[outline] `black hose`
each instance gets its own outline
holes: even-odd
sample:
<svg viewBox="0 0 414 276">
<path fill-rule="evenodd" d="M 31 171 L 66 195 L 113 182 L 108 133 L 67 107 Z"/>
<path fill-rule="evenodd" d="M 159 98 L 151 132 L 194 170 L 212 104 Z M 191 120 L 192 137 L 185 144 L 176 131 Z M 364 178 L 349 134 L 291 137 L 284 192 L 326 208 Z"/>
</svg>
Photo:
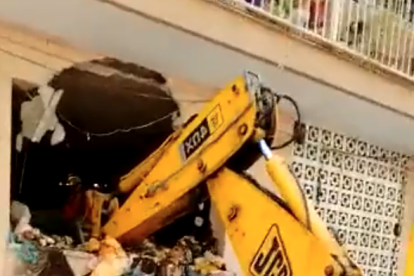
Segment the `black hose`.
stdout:
<svg viewBox="0 0 414 276">
<path fill-rule="evenodd" d="M 299 137 L 303 136 L 302 123 L 302 117 L 297 103 L 294 99 L 287 95 L 282 95 L 274 94 L 274 95 L 276 99 L 276 104 L 279 104 L 282 100 L 286 100 L 291 103 L 294 108 L 296 115 L 296 119 L 294 125 L 293 132 L 291 138 L 279 145 L 272 146 L 271 148 L 272 150 L 276 150 L 281 149 L 288 146 L 292 143 L 302 138 Z"/>
</svg>

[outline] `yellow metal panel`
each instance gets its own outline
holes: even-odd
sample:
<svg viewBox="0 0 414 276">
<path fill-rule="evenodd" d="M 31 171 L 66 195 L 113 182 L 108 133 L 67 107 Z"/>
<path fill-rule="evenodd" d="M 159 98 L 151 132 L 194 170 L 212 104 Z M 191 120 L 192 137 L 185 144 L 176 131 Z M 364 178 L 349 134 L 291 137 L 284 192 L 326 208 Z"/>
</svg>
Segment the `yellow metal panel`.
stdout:
<svg viewBox="0 0 414 276">
<path fill-rule="evenodd" d="M 413 225 L 411 230 L 410 237 L 407 250 L 406 265 L 405 272 L 404 276 L 414 276 L 414 225 Z"/>
<path fill-rule="evenodd" d="M 352 261 L 347 256 L 345 251 L 331 234 L 326 225 L 316 212 L 311 201 L 308 201 L 297 180 L 293 174 L 292 174 L 283 158 L 277 156 L 274 156 L 265 163 L 268 174 L 272 180 L 283 199 L 284 199 L 298 220 L 321 241 L 323 241 L 325 245 L 331 253 L 336 255 L 340 258 L 342 263 L 345 264 Z M 355 268 L 355 272 L 360 272 L 359 269 Z M 351 262 L 349 266 L 354 266 Z"/>
<path fill-rule="evenodd" d="M 222 169 L 213 177 L 207 180 L 209 190 L 213 204 L 219 215 L 229 236 L 241 267 L 246 275 L 262 276 L 269 275 L 297 275 L 318 276 L 325 275 L 325 270 L 330 264 L 335 270 L 332 275 L 338 275 L 339 270 L 327 249 L 322 242 L 318 240 L 300 223 L 274 200 L 256 187 L 243 177 L 227 169 Z"/>
</svg>

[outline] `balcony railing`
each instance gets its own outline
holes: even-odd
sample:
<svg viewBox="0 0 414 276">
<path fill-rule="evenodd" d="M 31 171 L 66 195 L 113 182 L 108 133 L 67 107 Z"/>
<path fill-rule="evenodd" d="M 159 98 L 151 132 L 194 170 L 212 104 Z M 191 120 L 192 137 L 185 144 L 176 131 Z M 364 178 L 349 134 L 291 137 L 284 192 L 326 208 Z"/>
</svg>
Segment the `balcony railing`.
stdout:
<svg viewBox="0 0 414 276">
<path fill-rule="evenodd" d="M 323 39 L 346 51 L 356 55 L 365 60 L 369 60 L 378 64 L 383 68 L 413 79 L 414 75 L 414 0 L 233 0 L 252 10 L 258 11 L 262 14 L 297 27 L 302 31 Z"/>
</svg>

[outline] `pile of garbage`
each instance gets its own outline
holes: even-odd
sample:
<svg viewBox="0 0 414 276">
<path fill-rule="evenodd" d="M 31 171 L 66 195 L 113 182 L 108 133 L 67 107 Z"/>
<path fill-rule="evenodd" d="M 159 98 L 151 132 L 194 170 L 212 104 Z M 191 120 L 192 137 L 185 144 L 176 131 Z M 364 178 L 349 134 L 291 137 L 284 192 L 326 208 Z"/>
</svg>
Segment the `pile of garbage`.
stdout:
<svg viewBox="0 0 414 276">
<path fill-rule="evenodd" d="M 11 219 L 13 230 L 10 234 L 8 250 L 8 267 L 10 267 L 9 275 L 18 276 L 134 276 L 230 276 L 234 275 L 226 270 L 225 262 L 222 258 L 214 254 L 215 250 L 198 241 L 194 237 L 188 236 L 183 237 L 171 248 L 155 244 L 150 238 L 133 248 L 126 250 L 114 238 L 107 236 L 100 241 L 91 239 L 88 243 L 75 246 L 71 237 L 65 236 L 49 236 L 42 234 L 40 230 L 30 226 L 30 211 L 28 207 L 21 203 L 14 201 L 11 207 Z"/>
<path fill-rule="evenodd" d="M 91 275 L 94 276 L 110 276 L 114 275 L 135 276 L 153 275 L 162 276 L 187 276 L 209 275 L 222 276 L 233 275 L 226 272 L 224 260 L 208 251 L 204 251 L 198 242 L 193 237 L 185 237 L 179 240 L 173 248 L 158 246 L 148 240 L 144 241 L 139 248 L 132 252 L 125 252 L 119 244 L 113 238 L 107 237 L 101 243 L 101 247 L 98 254 L 99 260 Z"/>
</svg>

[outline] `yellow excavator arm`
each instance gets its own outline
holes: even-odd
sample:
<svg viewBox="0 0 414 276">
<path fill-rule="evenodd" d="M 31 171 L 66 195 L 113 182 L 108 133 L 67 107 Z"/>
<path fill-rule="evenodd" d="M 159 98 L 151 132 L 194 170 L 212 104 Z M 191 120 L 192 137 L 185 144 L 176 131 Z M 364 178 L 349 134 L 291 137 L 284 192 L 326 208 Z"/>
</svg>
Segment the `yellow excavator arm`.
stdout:
<svg viewBox="0 0 414 276">
<path fill-rule="evenodd" d="M 126 199 L 119 209 L 113 214 L 103 229 L 103 233 L 112 236 L 125 243 L 142 240 L 186 213 L 189 206 L 195 202 L 194 195 L 198 195 L 202 185 L 207 184 L 208 195 L 222 222 L 231 241 L 244 274 L 257 276 L 322 275 L 361 275 L 361 271 L 348 257 L 345 250 L 339 246 L 313 208 L 311 202 L 307 201 L 299 185 L 288 167 L 280 157 L 274 155 L 269 147 L 277 127 L 275 109 L 279 101 L 283 98 L 262 85 L 258 76 L 249 71 L 222 90 L 191 120 L 168 138 L 162 146 L 121 180 L 119 191 Z M 266 168 L 282 199 L 273 194 L 242 173 L 253 163 L 263 155 L 266 161 Z"/>
</svg>

